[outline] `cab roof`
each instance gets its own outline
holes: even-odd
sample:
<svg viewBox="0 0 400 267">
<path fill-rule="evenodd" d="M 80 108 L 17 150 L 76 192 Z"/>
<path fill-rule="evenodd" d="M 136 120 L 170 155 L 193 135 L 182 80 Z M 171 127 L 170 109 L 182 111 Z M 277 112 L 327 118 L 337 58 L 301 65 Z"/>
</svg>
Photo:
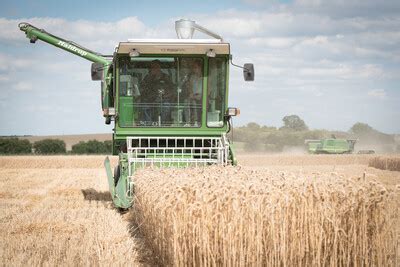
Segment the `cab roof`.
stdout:
<svg viewBox="0 0 400 267">
<path fill-rule="evenodd" d="M 217 54 L 230 54 L 230 44 L 218 39 L 130 39 L 126 42 L 120 42 L 115 51 L 118 54 L 127 54 L 134 49 L 141 54 L 201 54 L 203 55 L 211 49 Z"/>
</svg>

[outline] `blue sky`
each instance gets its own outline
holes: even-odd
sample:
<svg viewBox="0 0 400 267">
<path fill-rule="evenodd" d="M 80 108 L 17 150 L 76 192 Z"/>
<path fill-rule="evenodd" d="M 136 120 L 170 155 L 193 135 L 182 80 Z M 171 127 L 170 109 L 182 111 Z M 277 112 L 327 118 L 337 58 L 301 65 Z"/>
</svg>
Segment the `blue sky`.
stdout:
<svg viewBox="0 0 400 267">
<path fill-rule="evenodd" d="M 235 125 L 242 125 L 251 121 L 267 125 L 280 126 L 285 115 L 296 114 L 303 118 L 310 128 L 348 130 L 355 122 L 364 122 L 379 130 L 390 133 L 400 133 L 400 1 L 386 0 L 377 5 L 375 0 L 340 0 L 332 1 L 304 0 L 284 1 L 238 0 L 234 1 L 128 1 L 11 1 L 0 1 L 0 118 L 1 124 L 0 135 L 106 133 L 112 131 L 112 126 L 105 126 L 101 113 L 99 83 L 90 81 L 90 62 L 40 42 L 32 46 L 16 25 L 22 21 L 27 21 L 54 34 L 74 41 L 99 52 L 110 54 L 117 43 L 130 38 L 175 38 L 173 21 L 182 17 L 189 18 L 221 35 L 230 42 L 234 59 L 237 63 L 254 62 L 256 70 L 256 82 L 244 83 L 239 69 L 231 68 L 230 89 L 230 105 L 242 108 L 241 116 L 236 119 Z"/>
<path fill-rule="evenodd" d="M 0 16 L 5 18 L 38 17 L 55 17 L 64 18 L 70 20 L 78 20 L 82 19 L 96 21 L 115 21 L 125 17 L 129 17 L 133 16 L 137 17 L 151 26 L 157 25 L 160 21 L 190 13 L 204 13 L 209 14 L 219 10 L 230 8 L 251 10 L 256 9 L 259 5 L 250 5 L 243 1 L 236 0 L 232 1 L 223 0 L 219 1 L 212 0 L 192 1 L 179 1 L 175 0 L 163 1 L 150 1 L 146 0 L 132 1 L 75 1 L 77 0 L 68 1 L 68 4 L 50 0 L 44 1 L 8 1 L 2 1 L 4 7 L 0 12 Z M 280 1 L 283 3 L 289 1 Z"/>
</svg>

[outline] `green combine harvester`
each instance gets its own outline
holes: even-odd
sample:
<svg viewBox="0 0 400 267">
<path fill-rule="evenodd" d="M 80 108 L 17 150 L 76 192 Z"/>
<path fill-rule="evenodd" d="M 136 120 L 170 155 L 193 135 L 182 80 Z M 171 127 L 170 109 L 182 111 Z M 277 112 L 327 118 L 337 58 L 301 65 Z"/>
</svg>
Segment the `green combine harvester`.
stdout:
<svg viewBox="0 0 400 267">
<path fill-rule="evenodd" d="M 106 125 L 114 121 L 113 138 L 113 155 L 119 155 L 119 163 L 112 172 L 108 156 L 104 162 L 113 203 L 117 208 L 126 209 L 132 206 L 134 191 L 136 169 L 149 166 L 160 167 L 179 167 L 236 164 L 235 154 L 231 144 L 226 135 L 231 129 L 231 117 L 239 114 L 238 108 L 228 108 L 229 64 L 232 58 L 230 51 L 230 44 L 226 42 L 218 35 L 189 20 L 180 20 L 175 22 L 175 28 L 179 39 L 132 39 L 118 44 L 112 56 L 101 55 L 70 41 L 58 37 L 27 23 L 20 23 L 19 28 L 24 32 L 32 44 L 40 40 L 93 62 L 91 68 L 91 80 L 101 80 L 101 93 L 102 109 Z M 242 68 L 245 81 L 254 81 L 254 64 L 244 64 L 244 68 L 231 63 L 232 65 Z M 195 29 L 212 37 L 214 39 L 192 39 Z"/>
<path fill-rule="evenodd" d="M 305 140 L 305 143 L 308 147 L 308 152 L 311 154 L 348 154 L 353 153 L 355 144 L 357 140 L 355 139 L 343 139 L 329 138 L 331 139 L 311 140 Z"/>
</svg>

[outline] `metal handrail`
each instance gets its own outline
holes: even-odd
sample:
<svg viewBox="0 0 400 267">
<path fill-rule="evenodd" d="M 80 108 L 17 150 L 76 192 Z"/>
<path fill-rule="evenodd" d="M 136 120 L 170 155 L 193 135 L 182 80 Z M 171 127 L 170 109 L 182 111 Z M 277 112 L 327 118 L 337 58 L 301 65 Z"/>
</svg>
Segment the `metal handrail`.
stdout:
<svg viewBox="0 0 400 267">
<path fill-rule="evenodd" d="M 133 188 L 132 176 L 135 170 L 139 168 L 150 167 L 187 167 L 191 166 L 196 167 L 214 164 L 224 165 L 228 164 L 229 142 L 224 133 L 219 137 L 161 137 L 157 136 L 151 137 L 147 136 L 131 137 L 127 137 L 128 171 L 128 178 L 129 186 Z"/>
</svg>

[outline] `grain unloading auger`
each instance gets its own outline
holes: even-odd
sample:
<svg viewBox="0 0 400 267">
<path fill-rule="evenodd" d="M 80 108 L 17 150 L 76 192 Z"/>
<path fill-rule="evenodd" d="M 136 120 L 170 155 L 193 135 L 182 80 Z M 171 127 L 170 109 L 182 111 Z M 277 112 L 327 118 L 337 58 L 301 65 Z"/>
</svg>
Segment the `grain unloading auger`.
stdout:
<svg viewBox="0 0 400 267">
<path fill-rule="evenodd" d="M 231 127 L 230 120 L 240 112 L 237 108 L 228 108 L 229 64 L 232 57 L 229 44 L 218 35 L 189 20 L 180 20 L 175 23 L 178 39 L 132 39 L 118 44 L 112 56 L 101 55 L 70 41 L 65 40 L 27 23 L 20 23 L 19 28 L 24 31 L 31 43 L 41 40 L 93 62 L 91 70 L 92 80 L 102 80 L 101 93 L 103 114 L 107 125 L 114 121 L 113 138 L 113 155 L 119 155 L 119 162 L 112 173 L 108 156 L 104 163 L 106 169 L 110 191 L 115 207 L 127 209 L 132 205 L 134 191 L 134 174 L 136 169 L 148 166 L 159 167 L 184 167 L 217 164 L 225 165 L 236 164 L 236 158 L 231 144 L 226 136 Z M 249 81 L 254 80 L 254 69 L 252 64 L 245 64 L 243 68 L 244 80 Z M 191 39 L 195 30 L 201 31 L 215 39 Z"/>
</svg>

